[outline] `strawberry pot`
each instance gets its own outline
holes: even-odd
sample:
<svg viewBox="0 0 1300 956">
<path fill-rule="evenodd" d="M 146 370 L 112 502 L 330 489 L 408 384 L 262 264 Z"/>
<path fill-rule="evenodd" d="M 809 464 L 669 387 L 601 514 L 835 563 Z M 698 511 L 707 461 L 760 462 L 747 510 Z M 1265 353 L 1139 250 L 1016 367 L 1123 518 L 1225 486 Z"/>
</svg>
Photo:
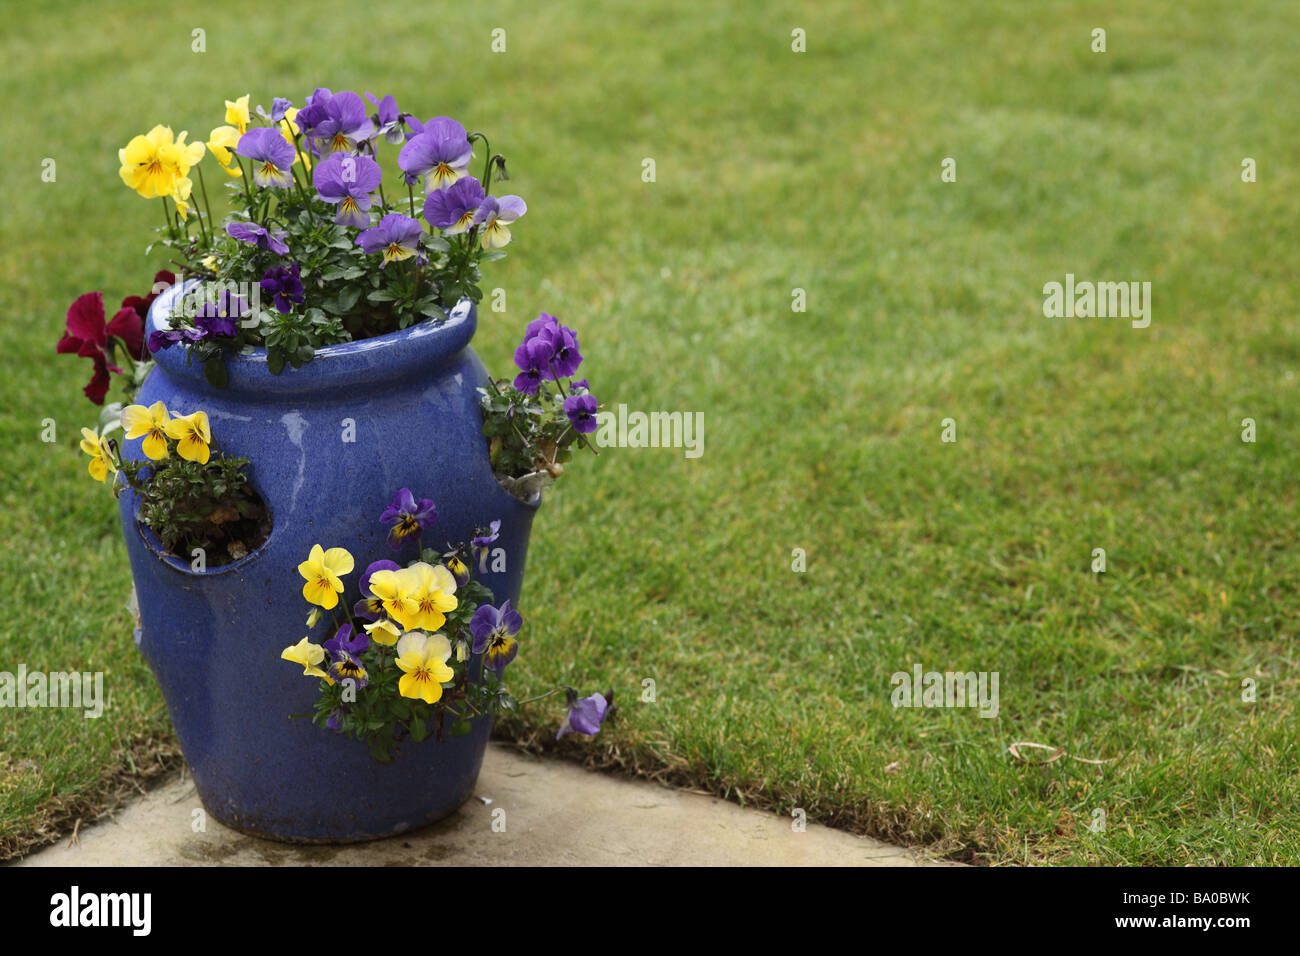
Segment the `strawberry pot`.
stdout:
<svg viewBox="0 0 1300 956">
<path fill-rule="evenodd" d="M 136 399 L 144 406 L 159 401 L 180 412 L 204 409 L 226 454 L 248 458 L 248 478 L 270 513 L 270 536 L 244 557 L 222 566 L 204 567 L 191 556 L 170 554 L 138 519 L 138 496 L 125 488 L 118 503 L 139 606 L 135 641 L 157 680 L 203 805 L 215 818 L 240 831 L 290 842 L 346 842 L 390 836 L 446 817 L 471 795 L 490 733 L 491 717 L 478 718 L 465 735 L 399 741 L 393 762 L 378 763 L 361 741 L 323 731 L 306 718 L 317 692 L 313 683 L 277 660 L 279 649 L 308 633 L 297 568 L 315 544 L 344 547 L 362 561 L 390 556 L 380 515 L 397 487 L 416 489 L 436 502 L 438 517 L 425 546 L 464 540 L 497 519 L 503 561 L 475 571 L 497 601 L 519 600 L 530 528 L 536 509 L 503 489 L 492 473 L 477 391 L 489 378 L 470 344 L 476 325 L 476 306 L 464 299 L 441 322 L 429 321 L 376 337 L 321 348 L 305 366 L 272 375 L 264 349 L 254 348 L 228 358 L 225 387 L 215 388 L 181 348 L 160 352 Z M 170 309 L 183 288 L 177 285 L 152 304 L 144 334 L 168 329 Z"/>
</svg>

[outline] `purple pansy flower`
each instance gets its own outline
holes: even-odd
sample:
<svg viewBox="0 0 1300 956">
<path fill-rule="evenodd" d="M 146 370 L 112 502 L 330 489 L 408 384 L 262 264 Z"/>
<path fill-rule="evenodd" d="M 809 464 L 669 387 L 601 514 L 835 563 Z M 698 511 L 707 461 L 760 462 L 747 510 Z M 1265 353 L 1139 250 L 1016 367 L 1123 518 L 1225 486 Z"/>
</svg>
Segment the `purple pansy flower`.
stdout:
<svg viewBox="0 0 1300 956">
<path fill-rule="evenodd" d="M 384 96 L 382 100 L 378 100 L 372 93 L 365 93 L 366 97 L 378 110 L 373 119 L 377 124 L 377 128 L 374 134 L 375 139 L 382 134 L 388 143 L 395 145 L 402 144 L 406 138 L 402 128 L 403 122 L 403 115 L 399 110 L 392 94 Z"/>
<path fill-rule="evenodd" d="M 273 125 L 279 124 L 292 104 L 291 100 L 283 97 L 274 97 L 270 113 L 268 114 L 260 104 L 257 109 L 258 114 L 269 121 Z"/>
<path fill-rule="evenodd" d="M 462 125 L 449 117 L 437 117 L 420 127 L 417 134 L 409 138 L 399 153 L 398 165 L 405 172 L 407 185 L 413 184 L 419 176 L 424 176 L 426 194 L 451 185 L 466 174 L 472 155 L 472 146 Z"/>
<path fill-rule="evenodd" d="M 589 394 L 572 395 L 564 400 L 563 407 L 575 431 L 581 434 L 588 434 L 595 431 L 597 427 L 597 422 L 595 416 L 598 406 L 598 402 L 594 396 Z"/>
<path fill-rule="evenodd" d="M 492 521 L 489 526 L 487 534 L 474 537 L 471 542 L 471 546 L 476 549 L 488 547 L 498 540 L 502 521 L 498 519 Z"/>
<path fill-rule="evenodd" d="M 292 262 L 288 266 L 280 265 L 270 268 L 263 276 L 259 284 L 262 291 L 272 295 L 275 308 L 283 314 L 289 313 L 294 304 L 301 304 L 304 300 L 304 291 L 300 276 L 300 268 L 298 262 Z"/>
<path fill-rule="evenodd" d="M 382 218 L 376 226 L 365 230 L 357 237 L 356 243 L 361 246 L 367 254 L 382 253 L 383 257 L 380 268 L 392 261 L 404 260 L 417 255 L 423 229 L 417 220 L 395 213 L 390 213 Z"/>
<path fill-rule="evenodd" d="M 409 489 L 403 488 L 398 491 L 393 500 L 380 517 L 381 523 L 394 525 L 388 536 L 388 543 L 393 550 L 400 550 L 409 536 L 420 534 L 424 528 L 430 526 L 437 519 L 437 511 L 433 501 L 429 499 L 420 499 L 418 503 Z"/>
<path fill-rule="evenodd" d="M 534 396 L 541 381 L 571 376 L 576 372 L 582 361 L 576 332 L 562 325 L 553 316 L 543 313 L 526 327 L 524 340 L 516 350 L 514 359 L 521 372 L 513 382 L 517 389 Z"/>
<path fill-rule="evenodd" d="M 238 240 L 252 244 L 280 255 L 287 255 L 289 250 L 282 238 L 287 234 L 279 229 L 274 233 L 268 232 L 265 228 L 254 223 L 233 222 L 226 226 L 227 234 Z"/>
<path fill-rule="evenodd" d="M 569 690 L 569 709 L 556 736 L 557 740 L 573 732 L 591 735 L 598 733 L 607 711 L 608 703 L 603 694 L 595 693 L 580 700 L 576 699 L 576 692 Z"/>
<path fill-rule="evenodd" d="M 233 337 L 238 333 L 234 319 L 247 315 L 249 308 L 247 301 L 227 290 L 220 290 L 214 300 L 204 301 L 195 315 L 194 324 L 205 336 L 209 335 Z"/>
<path fill-rule="evenodd" d="M 325 107 L 333 94 L 328 88 L 317 88 L 313 93 L 306 96 L 303 108 L 295 115 L 295 122 L 304 135 L 310 136 L 318 123 L 323 122 L 326 117 Z"/>
<path fill-rule="evenodd" d="M 313 168 L 313 184 L 323 201 L 337 206 L 335 220 L 337 224 L 367 228 L 370 224 L 371 192 L 378 187 L 382 179 L 382 172 L 377 162 L 366 156 L 356 156 L 334 153 Z"/>
<path fill-rule="evenodd" d="M 582 358 L 579 350 L 576 332 L 566 327 L 557 325 L 553 334 L 554 354 L 550 363 L 554 378 L 573 376 L 581 364 Z"/>
<path fill-rule="evenodd" d="M 483 226 L 482 241 L 483 246 L 489 248 L 500 248 L 508 244 L 511 239 L 509 224 L 522 217 L 528 211 L 525 202 L 518 195 L 507 195 L 499 198 L 487 196 L 476 212 L 472 224 Z"/>
<path fill-rule="evenodd" d="M 545 379 L 551 378 L 550 365 L 555 353 L 551 337 L 538 336 L 524 341 L 515 351 L 514 361 L 521 370 L 512 383 L 516 389 L 529 395 L 536 395 L 541 382 Z"/>
<path fill-rule="evenodd" d="M 189 344 L 197 343 L 205 337 L 205 333 L 197 329 L 186 327 L 178 329 L 158 330 L 151 333 L 147 342 L 149 351 L 155 353 L 183 341 Z"/>
<path fill-rule="evenodd" d="M 334 636 L 323 644 L 324 649 L 332 654 L 346 652 L 357 658 L 366 651 L 370 644 L 369 635 L 362 631 L 353 636 L 353 629 L 351 623 L 345 623 L 338 628 Z"/>
<path fill-rule="evenodd" d="M 365 687 L 368 682 L 367 672 L 360 661 L 360 656 L 369 647 L 370 641 L 369 636 L 363 631 L 352 637 L 352 625 L 348 623 L 341 626 L 332 639 L 324 643 L 324 649 L 330 653 L 332 661 L 329 671 L 330 676 L 336 681 L 351 679 L 355 681 L 358 689 Z"/>
<path fill-rule="evenodd" d="M 385 559 L 381 559 L 370 564 L 358 583 L 362 598 L 354 605 L 353 612 L 356 617 L 363 618 L 369 621 L 376 621 L 386 616 L 386 612 L 383 606 L 383 601 L 370 590 L 369 584 L 373 574 L 381 570 L 398 571 L 401 566 L 395 562 Z"/>
<path fill-rule="evenodd" d="M 443 564 L 452 574 L 458 587 L 463 587 L 470 580 L 470 571 L 459 549 L 443 555 Z"/>
<path fill-rule="evenodd" d="M 285 140 L 278 129 L 270 127 L 257 127 L 243 134 L 236 147 L 236 153 L 252 161 L 254 182 L 261 187 L 292 188 L 295 183 L 290 169 L 295 159 L 294 148 Z"/>
<path fill-rule="evenodd" d="M 486 534 L 479 534 L 472 539 L 470 545 L 473 552 L 478 559 L 482 571 L 486 572 L 485 562 L 489 549 L 498 539 L 502 522 L 498 519 L 491 522 Z"/>
<path fill-rule="evenodd" d="M 342 733 L 343 717 L 343 712 L 341 707 L 333 710 L 327 719 L 325 724 L 326 728 L 337 733 Z"/>
<path fill-rule="evenodd" d="M 508 598 L 499 609 L 490 605 L 482 605 L 477 608 L 468 626 L 473 636 L 472 652 L 484 654 L 484 666 L 501 673 L 518 654 L 518 643 L 515 637 L 523 625 L 523 618 L 516 610 L 512 609 Z"/>
<path fill-rule="evenodd" d="M 367 114 L 364 100 L 355 92 L 345 91 L 334 95 L 326 88 L 318 88 L 308 100 L 307 105 L 294 117 L 299 129 L 307 136 L 313 152 L 320 156 L 339 152 L 356 153 L 360 144 L 370 139 L 374 133 L 373 123 Z"/>
<path fill-rule="evenodd" d="M 446 235 L 463 234 L 472 225 L 476 212 L 486 197 L 480 181 L 471 176 L 465 176 L 448 187 L 436 190 L 429 194 L 424 205 L 424 216 L 430 225 L 443 230 Z"/>
<path fill-rule="evenodd" d="M 576 331 L 560 324 L 556 318 L 546 313 L 541 313 L 538 318 L 529 323 L 525 330 L 524 342 L 540 337 L 545 338 L 551 343 L 553 354 L 549 364 L 553 367 L 553 374 L 547 377 L 553 378 L 573 376 L 582 362 Z"/>
</svg>

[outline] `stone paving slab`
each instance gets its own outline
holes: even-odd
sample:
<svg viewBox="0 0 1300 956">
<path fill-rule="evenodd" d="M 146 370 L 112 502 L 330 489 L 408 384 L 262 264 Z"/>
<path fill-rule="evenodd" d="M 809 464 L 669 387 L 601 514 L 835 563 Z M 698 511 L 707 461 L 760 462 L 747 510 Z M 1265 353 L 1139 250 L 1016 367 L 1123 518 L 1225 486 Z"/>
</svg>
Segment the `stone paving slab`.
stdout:
<svg viewBox="0 0 1300 956">
<path fill-rule="evenodd" d="M 205 832 L 193 832 L 193 811 L 201 806 L 190 778 L 182 775 L 116 812 L 113 817 L 81 831 L 72 847 L 66 839 L 20 860 L 18 866 L 291 865 L 778 865 L 913 866 L 934 864 L 918 853 L 810 823 L 804 832 L 793 832 L 790 818 L 741 807 L 723 800 L 590 771 L 562 761 L 541 760 L 494 743 L 489 748 L 475 794 L 455 815 L 430 827 L 390 839 L 338 847 L 288 845 L 240 834 L 207 817 Z M 494 810 L 504 809 L 505 832 L 493 831 Z"/>
</svg>

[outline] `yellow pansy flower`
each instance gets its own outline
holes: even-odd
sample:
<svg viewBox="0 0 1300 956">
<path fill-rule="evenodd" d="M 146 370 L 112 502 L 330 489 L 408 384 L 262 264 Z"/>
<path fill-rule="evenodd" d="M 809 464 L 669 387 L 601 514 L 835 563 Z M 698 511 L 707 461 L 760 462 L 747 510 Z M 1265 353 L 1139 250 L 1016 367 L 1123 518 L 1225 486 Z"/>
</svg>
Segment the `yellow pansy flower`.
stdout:
<svg viewBox="0 0 1300 956">
<path fill-rule="evenodd" d="M 223 170 L 230 176 L 237 178 L 243 175 L 242 169 L 236 161 L 233 152 L 238 144 L 240 137 L 240 131 L 231 125 L 223 125 L 212 129 L 207 143 L 207 147 Z"/>
<path fill-rule="evenodd" d="M 386 646 L 391 646 L 397 642 L 402 633 L 402 629 L 390 619 L 385 618 L 362 626 L 374 642 Z"/>
<path fill-rule="evenodd" d="M 170 127 L 158 125 L 146 134 L 136 136 L 118 153 L 121 166 L 119 173 L 122 181 L 146 199 L 172 195 L 176 191 L 177 182 L 188 174 L 190 168 L 202 158 L 204 147 L 202 143 L 186 144 L 186 131 L 174 138 Z"/>
<path fill-rule="evenodd" d="M 117 471 L 107 439 L 98 435 L 90 429 L 82 427 L 81 432 L 83 437 L 80 443 L 80 447 L 91 459 L 88 465 L 89 474 L 97 481 L 104 482 L 108 473 Z"/>
<path fill-rule="evenodd" d="M 328 610 L 332 609 L 338 604 L 338 594 L 345 590 L 340 577 L 352 572 L 354 568 L 354 558 L 345 548 L 336 547 L 325 551 L 319 543 L 312 547 L 308 560 L 298 566 L 299 573 L 304 577 L 303 596 L 310 603 Z"/>
<path fill-rule="evenodd" d="M 178 441 L 176 452 L 183 459 L 204 464 L 208 462 L 210 455 L 211 434 L 206 413 L 200 410 L 186 416 L 177 416 L 163 426 L 167 436 Z"/>
<path fill-rule="evenodd" d="M 318 666 L 324 661 L 325 653 L 323 647 L 310 643 L 309 638 L 304 637 L 296 644 L 286 648 L 282 651 L 281 658 L 303 666 L 304 670 L 304 676 L 313 676 L 323 678 L 333 683 L 327 672 Z"/>
<path fill-rule="evenodd" d="M 241 135 L 247 131 L 250 121 L 249 104 L 250 94 L 246 94 L 234 101 L 226 100 L 225 122 L 235 127 Z"/>
<path fill-rule="evenodd" d="M 402 578 L 415 605 L 415 611 L 410 617 L 410 623 L 403 622 L 407 628 L 435 631 L 445 623 L 445 612 L 456 609 L 458 602 L 454 595 L 456 588 L 455 578 L 447 568 L 440 565 L 436 567 L 420 562 L 394 573 Z"/>
<path fill-rule="evenodd" d="M 202 142 L 186 143 L 188 131 L 182 131 L 176 139 L 175 146 L 177 153 L 177 165 L 181 177 L 186 177 L 192 167 L 201 160 L 205 152 L 205 147 Z"/>
<path fill-rule="evenodd" d="M 454 671 L 446 662 L 451 654 L 450 641 L 442 634 L 428 635 L 417 631 L 405 634 L 397 644 L 397 666 L 404 672 L 399 681 L 399 694 L 404 697 L 423 700 L 432 705 L 441 698 L 443 691 L 442 683 L 454 680 Z"/>
<path fill-rule="evenodd" d="M 192 193 L 193 181 L 188 178 L 177 179 L 176 187 L 171 194 L 182 220 L 187 220 L 189 209 L 189 200 Z"/>
<path fill-rule="evenodd" d="M 419 607 L 412 594 L 413 581 L 399 571 L 387 570 L 380 570 L 371 575 L 369 586 L 371 593 L 381 600 L 385 611 L 405 629 L 413 628 L 418 615 Z"/>
<path fill-rule="evenodd" d="M 170 416 L 166 406 L 161 400 L 151 406 L 129 405 L 121 411 L 121 420 L 127 439 L 144 438 L 141 449 L 149 459 L 156 461 L 169 457 L 165 428 Z"/>
</svg>

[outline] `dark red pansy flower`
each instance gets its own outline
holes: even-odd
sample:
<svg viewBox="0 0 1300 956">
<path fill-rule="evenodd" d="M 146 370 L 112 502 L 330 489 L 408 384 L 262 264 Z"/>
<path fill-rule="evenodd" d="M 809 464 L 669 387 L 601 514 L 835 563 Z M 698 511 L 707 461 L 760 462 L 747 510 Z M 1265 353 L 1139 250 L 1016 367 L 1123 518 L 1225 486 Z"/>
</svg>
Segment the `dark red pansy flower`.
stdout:
<svg viewBox="0 0 1300 956">
<path fill-rule="evenodd" d="M 146 358 L 144 335 L 144 321 L 155 298 L 177 281 L 173 272 L 161 269 L 155 276 L 152 288 L 147 296 L 127 296 L 112 320 L 107 322 L 102 293 L 98 291 L 84 294 L 76 299 L 68 310 L 64 334 L 56 346 L 56 354 L 74 353 L 81 357 L 92 358 L 94 376 L 84 389 L 86 396 L 96 404 L 103 404 L 111 382 L 110 373 L 122 374 L 123 370 L 109 361 L 109 336 L 119 339 L 132 359 L 139 360 Z"/>
<path fill-rule="evenodd" d="M 133 340 L 142 349 L 142 322 L 133 308 L 123 308 L 106 324 L 102 293 L 97 291 L 79 296 L 68 309 L 65 332 L 56 346 L 56 354 L 74 353 L 79 356 L 91 358 L 94 366 L 93 377 L 84 390 L 87 397 L 96 404 L 102 405 L 111 381 L 109 372 L 121 373 L 122 369 L 109 362 L 106 352 L 109 335 L 125 341 L 129 350 Z"/>
<path fill-rule="evenodd" d="M 122 300 L 122 308 L 132 308 L 140 318 L 139 331 L 132 337 L 122 337 L 132 357 L 139 361 L 147 357 L 144 348 L 143 327 L 150 307 L 158 296 L 176 282 L 176 275 L 168 270 L 161 270 L 155 274 L 151 290 L 147 296 L 129 296 Z"/>
</svg>

